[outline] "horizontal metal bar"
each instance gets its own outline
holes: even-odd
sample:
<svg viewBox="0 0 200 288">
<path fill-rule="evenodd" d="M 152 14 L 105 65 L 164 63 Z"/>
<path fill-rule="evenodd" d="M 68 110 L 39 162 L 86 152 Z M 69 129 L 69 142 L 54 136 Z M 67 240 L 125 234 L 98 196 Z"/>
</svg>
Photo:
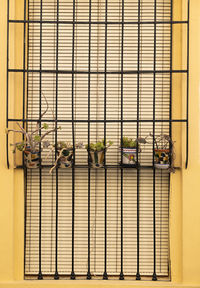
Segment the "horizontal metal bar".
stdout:
<svg viewBox="0 0 200 288">
<path fill-rule="evenodd" d="M 67 168 L 60 168 L 58 169 L 67 170 L 65 171 L 69 170 L 69 172 L 72 168 L 76 168 L 78 169 L 80 168 L 87 169 L 89 168 L 98 170 L 107 169 L 154 169 L 154 167 L 150 165 L 137 165 L 139 166 L 134 165 L 130 165 L 130 167 L 121 165 L 120 164 L 118 165 L 106 165 L 100 168 L 94 168 L 90 166 L 86 165 L 75 165 L 71 167 Z M 51 165 L 41 165 L 42 170 L 43 169 L 48 168 L 52 168 L 53 164 Z M 27 169 L 26 166 L 21 165 L 19 165 L 15 167 L 17 168 L 15 169 Z M 176 169 L 181 169 L 181 167 L 173 167 Z M 159 168 L 158 170 L 160 170 Z"/>
<path fill-rule="evenodd" d="M 37 275 L 32 273 L 27 273 L 24 276 L 26 281 L 27 280 L 33 280 L 37 279 Z M 65 273 L 61 272 L 60 275 L 59 273 L 60 279 L 67 280 L 64 278 L 69 277 L 70 280 L 70 277 L 72 275 Z M 158 280 L 163 280 L 167 282 L 169 282 L 168 276 L 164 275 L 159 275 L 158 278 Z M 145 274 L 143 274 L 141 275 L 143 279 L 141 279 L 145 281 L 147 280 L 151 280 L 150 276 Z M 54 274 L 50 273 L 51 274 L 44 274 L 44 279 L 48 279 L 48 281 L 51 276 L 53 280 Z M 118 280 L 117 276 L 115 275 L 109 275 L 109 279 L 112 280 Z M 125 277 L 128 276 L 127 278 L 129 279 L 131 278 L 132 280 L 135 279 L 135 275 L 125 275 Z M 80 279 L 81 279 L 86 275 L 80 274 L 82 275 L 78 274 L 79 275 L 76 275 L 77 280 Z M 103 275 L 96 275 L 100 277 Z"/>
<path fill-rule="evenodd" d="M 85 119 L 86 120 L 80 119 L 81 120 L 75 119 L 73 121 L 77 123 L 89 123 L 87 122 L 94 123 L 104 123 L 105 121 L 108 123 L 119 123 L 123 122 L 128 123 L 132 123 L 142 122 L 147 123 L 145 122 L 151 123 L 155 122 L 157 123 L 161 123 L 180 122 L 184 122 L 184 123 L 188 121 L 187 119 L 154 119 L 156 120 L 150 119 L 122 119 L 124 120 L 118 119 L 109 119 L 103 120 L 105 119 L 100 120 L 90 119 L 91 120 Z M 40 119 L 42 120 L 36 119 L 28 119 L 12 118 L 7 120 L 10 122 L 16 122 L 14 121 L 21 122 L 47 122 L 70 123 L 72 122 L 72 119 L 56 119 L 58 120 L 50 119 Z"/>
<path fill-rule="evenodd" d="M 36 20 L 19 20 L 11 19 L 7 22 L 12 23 L 34 23 L 41 24 L 39 23 L 46 24 L 72 24 L 70 25 L 76 24 L 87 25 L 91 24 L 98 25 L 123 25 L 121 24 L 128 25 L 140 25 L 145 24 L 143 25 L 156 24 L 188 24 L 188 20 L 182 21 L 140 21 L 98 21 L 66 21 L 62 20 L 60 21 L 42 20 L 44 21 Z"/>
<path fill-rule="evenodd" d="M 8 69 L 8 72 L 13 72 L 38 73 L 43 73 L 62 74 L 119 74 L 151 74 L 155 73 L 159 74 L 159 73 L 163 74 L 168 73 L 188 73 L 188 71 L 187 69 L 183 70 L 139 70 L 141 71 L 135 70 L 129 70 L 131 71 L 124 70 L 123 72 L 121 71 L 105 71 L 107 72 L 101 71 L 80 71 L 62 70 L 49 70 L 43 69 L 45 70 L 35 69 Z"/>
</svg>

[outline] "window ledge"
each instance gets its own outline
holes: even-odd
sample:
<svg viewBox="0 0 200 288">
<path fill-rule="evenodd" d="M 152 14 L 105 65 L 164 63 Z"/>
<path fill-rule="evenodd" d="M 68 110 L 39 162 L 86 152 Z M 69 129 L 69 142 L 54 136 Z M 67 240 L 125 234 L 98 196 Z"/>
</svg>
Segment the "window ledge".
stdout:
<svg viewBox="0 0 200 288">
<path fill-rule="evenodd" d="M 128 281 L 106 280 L 108 281 L 100 280 L 89 280 L 91 281 L 85 280 L 75 280 L 77 281 L 69 280 L 41 280 L 43 281 L 35 280 L 26 280 L 22 281 L 10 281 L 0 282 L 0 288 L 56 288 L 67 288 L 65 287 L 71 288 L 69 287 L 78 288 L 89 288 L 87 287 L 99 288 L 124 287 L 122 288 L 130 287 L 153 288 L 157 287 L 172 288 L 200 288 L 200 285 L 191 284 L 184 284 L 169 282 L 160 281 L 156 282 L 150 281 Z"/>
</svg>

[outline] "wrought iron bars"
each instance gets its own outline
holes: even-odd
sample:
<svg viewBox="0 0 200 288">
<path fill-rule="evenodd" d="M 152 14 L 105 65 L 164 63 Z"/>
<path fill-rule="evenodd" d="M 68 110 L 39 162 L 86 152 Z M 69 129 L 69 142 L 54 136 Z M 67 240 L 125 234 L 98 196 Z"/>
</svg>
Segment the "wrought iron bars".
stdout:
<svg viewBox="0 0 200 288">
<path fill-rule="evenodd" d="M 180 122 L 186 123 L 187 134 L 186 157 L 186 167 L 188 162 L 188 119 L 189 85 L 189 0 L 188 3 L 188 19 L 185 21 L 173 21 L 171 12 L 171 21 L 157 21 L 156 16 L 156 0 L 155 0 L 154 21 L 140 21 L 140 1 L 138 0 L 138 21 L 132 21 L 126 22 L 124 19 L 124 1 L 121 2 L 122 8 L 121 12 L 122 21 L 108 21 L 107 16 L 107 0 L 106 3 L 106 14 L 105 21 L 92 21 L 92 1 L 89 2 L 89 21 L 76 21 L 75 16 L 75 8 L 76 2 L 73 0 L 73 21 L 67 21 L 59 20 L 59 1 L 57 1 L 57 20 L 53 21 L 43 20 L 42 13 L 42 0 L 40 1 L 40 20 L 26 20 L 26 14 L 23 20 L 17 20 L 9 19 L 9 0 L 8 3 L 8 45 L 7 52 L 9 56 L 9 26 L 11 22 L 17 24 L 36 23 L 40 24 L 40 69 L 30 69 L 25 67 L 25 56 L 23 62 L 23 69 L 15 69 L 9 67 L 9 57 L 7 57 L 7 77 L 9 81 L 9 73 L 17 72 L 21 73 L 25 76 L 28 72 L 39 73 L 40 77 L 40 105 L 41 103 L 42 77 L 43 73 L 49 73 L 56 74 L 56 106 L 58 101 L 58 74 L 72 74 L 72 108 L 73 108 L 73 100 L 74 92 L 73 88 L 74 74 L 88 74 L 88 120 L 75 120 L 72 110 L 72 120 L 61 119 L 57 119 L 57 112 L 56 115 L 56 126 L 58 122 L 68 123 L 72 123 L 72 127 L 73 147 L 75 142 L 74 135 L 74 123 L 88 123 L 88 145 L 90 141 L 90 123 L 104 123 L 104 138 L 106 141 L 106 124 L 117 122 L 121 124 L 121 139 L 123 136 L 123 123 L 137 123 L 137 137 L 139 134 L 139 123 L 153 123 L 155 133 L 155 123 L 169 123 L 170 127 L 173 122 Z M 160 120 L 155 118 L 155 86 L 156 76 L 160 73 L 170 73 L 170 79 L 173 73 L 187 73 L 187 115 L 186 119 L 172 119 L 171 115 L 168 119 Z M 187 24 L 188 32 L 187 70 L 172 70 L 172 63 L 169 70 L 157 70 L 155 65 L 156 63 L 156 28 L 158 24 L 170 24 L 171 28 L 175 24 Z M 90 67 L 91 49 L 91 28 L 93 24 L 98 25 L 102 24 L 105 25 L 105 44 L 107 37 L 107 26 L 117 24 L 121 25 L 121 71 L 108 71 L 106 63 L 107 59 L 107 49 L 105 45 L 105 71 L 91 71 Z M 154 70 L 140 70 L 140 66 L 139 59 L 137 70 L 128 71 L 124 70 L 123 63 L 123 59 L 124 25 L 134 24 L 138 26 L 138 56 L 140 53 L 140 27 L 144 24 L 153 24 L 155 33 L 154 36 Z M 139 119 L 139 89 L 137 92 L 137 119 L 128 120 L 124 119 L 123 111 L 124 75 L 133 74 L 137 74 L 138 90 L 139 86 L 140 75 L 152 73 L 154 78 L 154 92 L 153 119 Z M 74 56 L 74 30 L 76 24 L 85 25 L 89 25 L 88 71 L 75 71 L 73 62 Z M 106 98 L 107 94 L 106 83 L 106 78 L 108 74 L 121 75 L 121 119 L 107 119 L 106 114 Z M 59 24 L 73 24 L 72 65 L 72 70 L 59 70 L 58 63 L 58 38 Z M 42 24 L 57 24 L 56 55 L 56 70 L 48 69 L 42 69 Z M 93 120 L 90 116 L 90 76 L 93 74 L 100 74 L 104 75 L 104 119 L 100 120 Z M 136 278 L 140 280 L 140 267 L 139 263 L 140 258 L 139 231 L 139 192 L 140 186 L 139 181 L 141 168 L 137 167 L 137 273 Z M 39 214 L 39 273 L 38 278 L 42 279 L 41 260 L 41 243 L 42 223 L 41 219 L 42 215 L 42 168 L 46 167 L 40 165 L 40 185 L 39 189 L 40 193 Z M 107 188 L 106 184 L 107 176 L 107 168 L 115 168 L 110 165 L 105 165 L 105 235 L 105 239 L 104 279 L 108 279 L 107 272 L 107 238 L 106 240 L 107 230 Z M 120 279 L 124 279 L 123 262 L 123 180 L 124 169 L 116 164 L 116 169 L 120 167 L 121 175 L 121 243 L 122 247 L 121 254 L 121 268 Z M 154 164 L 148 168 L 153 169 L 153 209 L 154 221 L 153 225 L 154 235 L 154 267 L 153 280 L 157 280 L 156 269 L 156 247 L 155 214 L 156 210 L 155 203 L 155 169 Z M 71 279 L 75 279 L 74 264 L 74 198 L 74 181 L 75 165 L 72 169 L 72 252 L 72 268 Z M 87 278 L 91 279 L 90 262 L 90 171 L 90 167 L 85 167 L 88 168 L 88 273 Z M 28 119 L 23 112 L 23 119 L 13 119 L 9 117 L 8 105 L 9 99 L 9 85 L 7 80 L 7 127 L 10 122 L 18 120 L 24 124 L 30 122 L 37 122 L 39 119 Z M 56 173 L 56 243 L 57 243 L 58 231 L 58 170 Z M 57 254 L 57 244 L 56 245 L 56 257 L 55 278 L 58 279 Z M 23 105 L 25 105 L 25 92 L 23 92 Z M 40 107 L 40 117 L 39 122 L 41 126 L 41 104 Z M 24 46 L 26 42 L 26 37 L 24 32 Z M 54 122 L 54 120 L 47 119 L 47 122 Z M 7 161 L 9 167 L 8 154 L 7 154 Z M 171 40 L 171 51 L 172 49 L 172 38 Z M 56 136 L 56 144 L 57 142 L 57 134 Z M 8 139 L 7 141 L 7 149 L 8 147 Z"/>
</svg>

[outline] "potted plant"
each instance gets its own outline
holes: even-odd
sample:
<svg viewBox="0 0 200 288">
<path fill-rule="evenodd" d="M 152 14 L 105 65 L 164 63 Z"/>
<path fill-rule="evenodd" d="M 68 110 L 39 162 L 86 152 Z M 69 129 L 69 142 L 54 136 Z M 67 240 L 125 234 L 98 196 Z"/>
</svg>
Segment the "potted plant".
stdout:
<svg viewBox="0 0 200 288">
<path fill-rule="evenodd" d="M 147 141 L 148 137 L 149 137 L 153 138 L 154 146 L 154 166 L 159 169 L 168 169 L 170 173 L 175 171 L 174 166 L 174 160 L 175 156 L 174 151 L 174 143 L 170 137 L 170 136 L 165 134 L 161 134 L 158 136 L 154 136 L 150 133 L 146 138 L 138 138 L 138 142 L 145 144 L 150 142 Z"/>
<path fill-rule="evenodd" d="M 51 133 L 53 133 L 56 129 L 56 128 L 49 130 L 48 129 L 48 125 L 45 123 L 40 127 L 39 123 L 36 124 L 36 129 L 32 132 L 27 132 L 17 121 L 16 123 L 19 128 L 19 130 L 10 129 L 6 129 L 6 133 L 14 132 L 15 133 L 20 133 L 24 136 L 24 140 L 23 140 L 10 145 L 13 146 L 13 153 L 16 153 L 16 149 L 22 152 L 24 152 L 24 156 L 25 164 L 27 168 L 35 168 L 39 167 L 40 159 L 40 143 L 42 148 L 48 148 L 49 144 L 49 141 L 44 141 L 45 137 Z M 40 136 L 38 132 L 43 130 L 47 130 L 45 133 Z M 61 129 L 59 128 L 61 127 L 57 128 L 57 129 Z"/>
<path fill-rule="evenodd" d="M 89 145 L 85 145 L 85 147 L 87 150 L 89 154 L 89 159 L 90 163 L 93 168 L 98 168 L 103 167 L 104 163 L 105 155 L 105 150 L 106 150 L 114 143 L 111 141 L 107 141 L 109 142 L 103 140 L 96 143 L 97 144 L 91 143 Z"/>
<path fill-rule="evenodd" d="M 49 130 L 49 126 L 46 123 L 40 124 L 40 121 L 37 121 L 35 129 L 34 128 L 32 132 L 27 132 L 17 121 L 16 123 L 19 128 L 19 130 L 11 129 L 7 129 L 6 127 L 6 132 L 8 135 L 11 131 L 18 134 L 22 134 L 23 138 L 23 140 L 10 145 L 13 146 L 13 153 L 16 153 L 16 150 L 19 150 L 20 152 L 24 152 L 24 156 L 25 164 L 27 168 L 38 168 L 40 164 L 40 156 L 42 148 L 48 148 L 50 144 L 49 141 L 45 141 L 46 136 L 52 133 L 58 129 L 61 129 L 61 127 L 55 128 Z M 46 110 L 45 110 L 41 116 L 41 119 L 47 113 L 48 109 L 48 103 L 43 93 L 43 96 L 46 102 L 47 106 Z M 42 135 L 42 131 L 46 131 L 43 133 Z"/>
<path fill-rule="evenodd" d="M 55 168 L 68 168 L 72 167 L 73 163 L 73 146 L 70 142 L 59 141 L 58 140 L 57 145 L 54 144 L 53 147 L 54 150 L 55 148 L 56 145 L 57 152 L 57 158 L 55 163 L 53 167 L 51 168 L 50 173 L 52 173 Z M 84 147 L 83 146 L 83 143 L 79 143 L 75 145 L 75 149 Z"/>
<path fill-rule="evenodd" d="M 123 136 L 123 140 L 121 144 L 120 151 L 120 153 L 122 149 L 122 165 L 136 165 L 137 159 L 137 144 L 138 146 L 137 140 L 133 140 L 132 138 L 124 137 Z"/>
<path fill-rule="evenodd" d="M 156 147 L 154 147 L 154 164 L 156 168 L 163 169 L 167 169 L 171 172 L 174 172 L 173 161 L 174 163 L 174 143 L 169 136 L 170 135 L 162 134 L 157 137 L 154 137 L 154 142 Z M 154 136 L 152 135 L 151 135 L 152 137 Z"/>
</svg>

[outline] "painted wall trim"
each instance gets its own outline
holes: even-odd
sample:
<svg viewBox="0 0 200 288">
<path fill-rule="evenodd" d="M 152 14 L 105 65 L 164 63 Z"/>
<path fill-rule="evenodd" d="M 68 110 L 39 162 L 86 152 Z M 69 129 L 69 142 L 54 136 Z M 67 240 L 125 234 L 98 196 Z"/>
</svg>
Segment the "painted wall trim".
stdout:
<svg viewBox="0 0 200 288">
<path fill-rule="evenodd" d="M 28 281 L 22 281 L 4 282 L 0 282 L 0 288 L 52 288 L 56 287 L 61 288 L 65 288 L 69 287 L 76 288 L 86 288 L 90 287 L 95 288 L 102 288 L 120 287 L 127 288 L 131 287 L 152 288 L 158 287 L 169 288 L 200 288 L 200 285 L 187 285 L 175 283 L 167 282 L 148 282 L 140 281 L 142 282 L 132 281 L 123 281 L 123 285 L 121 281 L 114 281 L 110 280 L 106 281 L 95 280 L 87 281 L 78 280 L 76 281 L 68 280 L 64 281 L 60 280 L 55 284 L 55 281 L 50 280 L 48 281 L 43 280 L 43 281 L 34 280 L 32 281 L 26 280 Z"/>
</svg>

